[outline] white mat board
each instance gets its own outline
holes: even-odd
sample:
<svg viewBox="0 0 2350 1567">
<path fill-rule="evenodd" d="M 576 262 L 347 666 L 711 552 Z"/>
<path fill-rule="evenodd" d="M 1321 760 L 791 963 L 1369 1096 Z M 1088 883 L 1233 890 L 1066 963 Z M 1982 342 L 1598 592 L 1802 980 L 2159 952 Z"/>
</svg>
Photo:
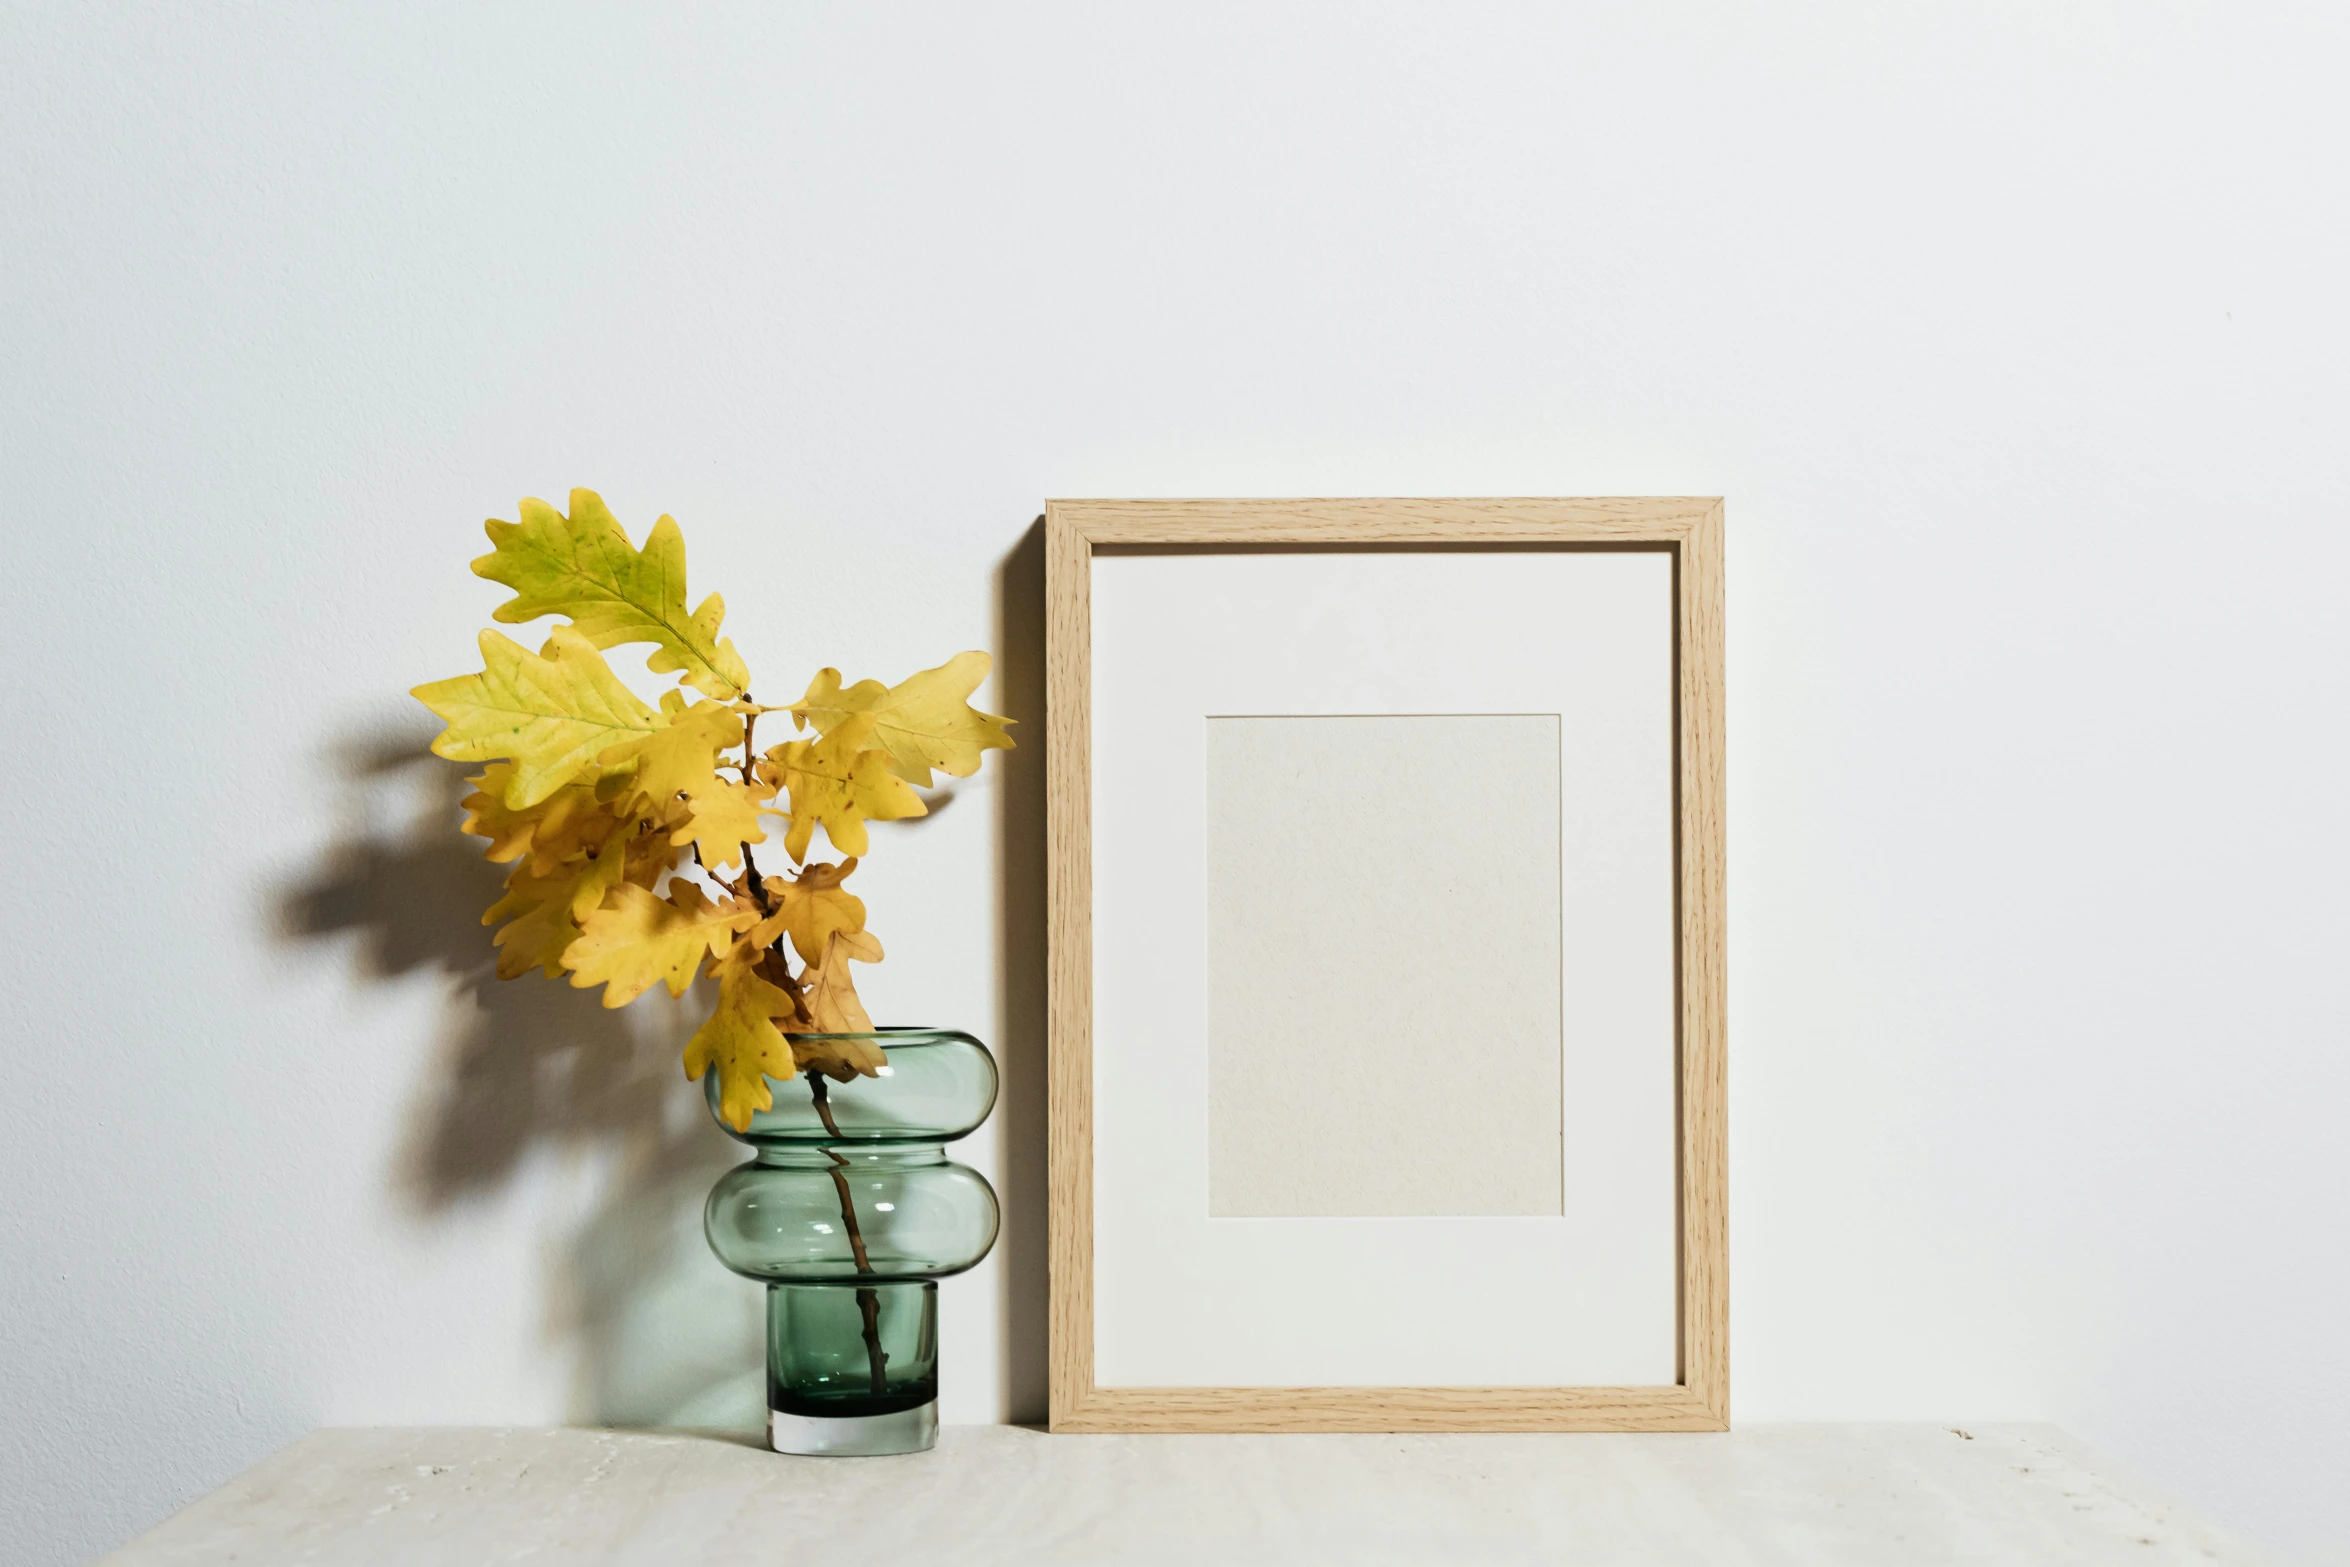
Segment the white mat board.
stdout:
<svg viewBox="0 0 2350 1567">
<path fill-rule="evenodd" d="M 1106 1386 L 1669 1384 L 1675 1367 L 1670 563 L 1662 554 L 1454 552 L 1097 555 L 1093 565 L 1095 1340 L 1097 1379 Z M 1560 1047 L 1555 1077 L 1507 1091 L 1549 1095 L 1561 1134 L 1558 1209 L 1544 1216 L 1215 1217 L 1210 1193 L 1208 741 L 1213 716 L 1556 715 Z M 1429 1069 L 1442 1072 L 1461 1025 L 1440 984 L 1398 963 L 1398 1004 L 1421 1015 Z M 1421 855 L 1441 858 L 1479 805 L 1476 758 L 1467 758 L 1460 787 L 1430 805 L 1413 833 Z"/>
</svg>

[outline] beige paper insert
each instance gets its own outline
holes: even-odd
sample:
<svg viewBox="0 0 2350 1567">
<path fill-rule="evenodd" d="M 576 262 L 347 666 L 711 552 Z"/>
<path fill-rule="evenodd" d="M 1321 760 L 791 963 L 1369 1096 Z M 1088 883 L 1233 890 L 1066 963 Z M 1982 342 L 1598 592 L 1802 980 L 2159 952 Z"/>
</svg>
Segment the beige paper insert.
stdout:
<svg viewBox="0 0 2350 1567">
<path fill-rule="evenodd" d="M 1555 715 L 1212 717 L 1207 720 L 1209 1196 L 1211 1217 L 1548 1216 L 1562 1213 L 1561 1072 L 1560 722 Z"/>
</svg>

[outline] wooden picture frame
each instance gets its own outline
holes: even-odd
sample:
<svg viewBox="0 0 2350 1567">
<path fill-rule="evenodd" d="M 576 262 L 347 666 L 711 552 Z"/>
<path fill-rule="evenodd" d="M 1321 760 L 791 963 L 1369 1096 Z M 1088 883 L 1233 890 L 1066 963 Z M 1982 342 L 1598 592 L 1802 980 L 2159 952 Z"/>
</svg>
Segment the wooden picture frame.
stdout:
<svg viewBox="0 0 2350 1567">
<path fill-rule="evenodd" d="M 1716 498 L 1547 499 L 1078 500 L 1049 502 L 1046 516 L 1049 1012 L 1050 1428 L 1057 1432 L 1708 1431 L 1728 1428 L 1725 1022 L 1723 504 Z M 1456 548 L 1496 546 L 1669 553 L 1672 561 L 1678 1322 L 1678 1377 L 1674 1384 L 1602 1387 L 1103 1387 L 1095 1383 L 1091 766 L 1091 568 L 1097 547 Z"/>
</svg>

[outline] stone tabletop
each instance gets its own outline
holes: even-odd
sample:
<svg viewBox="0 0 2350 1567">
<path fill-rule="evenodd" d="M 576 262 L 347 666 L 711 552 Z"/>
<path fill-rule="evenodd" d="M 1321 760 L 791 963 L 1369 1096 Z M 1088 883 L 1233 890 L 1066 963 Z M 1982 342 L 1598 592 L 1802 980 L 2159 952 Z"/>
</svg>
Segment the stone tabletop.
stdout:
<svg viewBox="0 0 2350 1567">
<path fill-rule="evenodd" d="M 1057 1436 L 1011 1427 L 949 1427 L 932 1454 L 866 1459 L 785 1458 L 727 1436 L 562 1429 L 345 1429 L 316 1431 L 104 1560 L 106 1567 L 398 1564 L 402 1567 L 474 1567 L 493 1562 L 719 1567 L 753 1564 L 1088 1564 L 1739 1564 L 2099 1564 L 2252 1563 L 2264 1558 L 2049 1426 L 1790 1425 L 1693 1435 L 1289 1436 Z"/>
</svg>

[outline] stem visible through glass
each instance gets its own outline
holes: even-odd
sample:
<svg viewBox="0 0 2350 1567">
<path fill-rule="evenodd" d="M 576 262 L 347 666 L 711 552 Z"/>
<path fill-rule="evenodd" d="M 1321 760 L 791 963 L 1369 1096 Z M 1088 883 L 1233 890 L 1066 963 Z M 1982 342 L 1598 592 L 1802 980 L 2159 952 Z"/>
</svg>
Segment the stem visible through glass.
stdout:
<svg viewBox="0 0 2350 1567">
<path fill-rule="evenodd" d="M 872 1394 L 877 1401 L 884 1395 L 887 1355 L 883 1349 L 878 1328 L 879 1303 L 877 1290 L 869 1286 L 858 1286 L 855 1294 L 863 1323 L 863 1336 L 868 1353 Z M 851 1191 L 845 1172 L 846 1159 L 829 1146 L 824 1151 L 834 1164 L 830 1172 L 838 1195 L 842 1217 L 859 1275 L 869 1275 L 873 1272 L 854 1209 Z M 811 1068 L 808 1073 L 813 1103 L 829 1134 L 837 1139 L 841 1135 L 830 1106 L 825 1079 L 821 1071 Z"/>
</svg>

